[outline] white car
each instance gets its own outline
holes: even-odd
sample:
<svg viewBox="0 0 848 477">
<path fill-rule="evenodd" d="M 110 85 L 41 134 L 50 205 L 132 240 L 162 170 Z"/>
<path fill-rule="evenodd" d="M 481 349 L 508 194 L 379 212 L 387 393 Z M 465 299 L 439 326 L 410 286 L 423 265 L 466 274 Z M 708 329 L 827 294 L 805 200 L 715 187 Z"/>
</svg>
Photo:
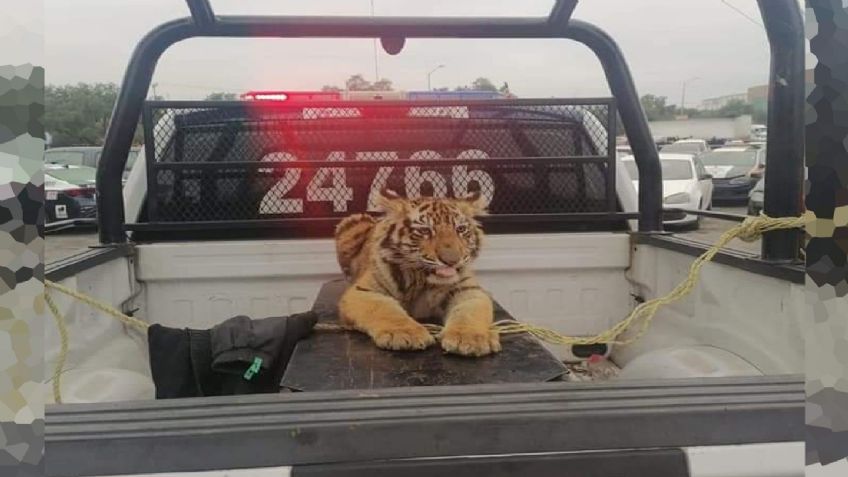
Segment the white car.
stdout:
<svg viewBox="0 0 848 477">
<path fill-rule="evenodd" d="M 750 139 L 753 141 L 767 141 L 767 126 L 759 124 L 753 124 L 750 129 Z"/>
<path fill-rule="evenodd" d="M 665 207 L 698 210 L 707 210 L 711 208 L 713 188 L 712 177 L 707 171 L 699 158 L 690 154 L 661 153 L 659 155 L 661 164 L 663 181 L 663 203 Z M 625 168 L 630 176 L 634 186 L 638 190 L 638 172 L 633 155 L 621 158 Z M 679 219 L 664 220 L 664 224 L 669 225 L 698 226 L 701 217 L 695 215 L 687 214 Z"/>
<path fill-rule="evenodd" d="M 707 152 L 711 149 L 707 142 L 702 139 L 685 139 L 676 141 L 674 143 L 664 146 L 660 150 L 660 152 L 669 153 L 692 154 L 690 155 L 698 156 Z"/>
</svg>

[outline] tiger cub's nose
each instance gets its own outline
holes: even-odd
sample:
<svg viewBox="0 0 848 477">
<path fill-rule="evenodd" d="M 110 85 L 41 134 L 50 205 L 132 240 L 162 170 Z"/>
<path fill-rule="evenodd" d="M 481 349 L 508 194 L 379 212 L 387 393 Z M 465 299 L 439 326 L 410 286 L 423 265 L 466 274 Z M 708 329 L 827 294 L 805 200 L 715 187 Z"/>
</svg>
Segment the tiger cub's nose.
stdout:
<svg viewBox="0 0 848 477">
<path fill-rule="evenodd" d="M 453 266 L 460 262 L 461 258 L 461 253 L 457 248 L 450 246 L 444 246 L 439 248 L 438 252 L 438 256 L 441 261 L 445 264 L 449 266 Z"/>
</svg>

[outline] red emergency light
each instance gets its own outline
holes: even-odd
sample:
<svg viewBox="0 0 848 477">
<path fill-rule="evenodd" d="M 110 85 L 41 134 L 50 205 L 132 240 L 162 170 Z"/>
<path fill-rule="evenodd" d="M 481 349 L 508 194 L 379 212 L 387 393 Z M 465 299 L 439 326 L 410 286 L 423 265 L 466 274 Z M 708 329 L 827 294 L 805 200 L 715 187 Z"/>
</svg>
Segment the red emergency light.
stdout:
<svg viewBox="0 0 848 477">
<path fill-rule="evenodd" d="M 292 92 L 284 91 L 250 91 L 241 95 L 242 100 L 255 101 L 285 101 L 289 102 L 300 101 L 325 101 L 342 100 L 340 92 L 329 92 L 317 91 L 313 92 L 305 91 Z"/>
</svg>

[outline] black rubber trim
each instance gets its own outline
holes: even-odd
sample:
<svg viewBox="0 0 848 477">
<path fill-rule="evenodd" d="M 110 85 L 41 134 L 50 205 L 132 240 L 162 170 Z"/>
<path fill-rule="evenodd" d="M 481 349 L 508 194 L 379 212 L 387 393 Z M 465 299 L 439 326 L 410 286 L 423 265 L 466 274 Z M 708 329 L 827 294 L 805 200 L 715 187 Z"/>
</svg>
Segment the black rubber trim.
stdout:
<svg viewBox="0 0 848 477">
<path fill-rule="evenodd" d="M 73 218 L 75 219 L 58 220 L 60 221 L 49 222 L 44 225 L 44 234 L 50 234 L 61 231 L 78 228 L 97 228 L 97 218 Z"/>
<path fill-rule="evenodd" d="M 291 477 L 387 477 L 392 476 L 415 477 L 449 476 L 466 477 L 588 477 L 629 476 L 689 477 L 688 462 L 682 449 L 655 449 L 640 451 L 597 452 L 538 455 L 522 455 L 487 457 L 463 457 L 440 459 L 417 459 L 348 464 L 334 464 L 297 466 L 292 469 Z"/>
<path fill-rule="evenodd" d="M 45 455 L 47 475 L 64 476 L 188 471 L 356 462 L 410 458 L 606 450 L 630 450 L 775 442 L 802 441 L 804 437 L 804 376 L 762 377 L 592 383 L 551 383 L 398 388 L 387 390 L 298 393 L 101 404 L 51 405 L 46 408 Z"/>
<path fill-rule="evenodd" d="M 747 215 L 716 211 L 695 209 L 679 208 L 667 208 L 662 211 L 668 213 L 677 213 L 693 215 L 714 218 L 741 223 L 750 216 Z"/>
<path fill-rule="evenodd" d="M 803 263 L 793 264 L 776 263 L 763 260 L 757 256 L 742 252 L 727 249 L 719 252 L 712 261 L 760 275 L 779 279 L 798 284 L 805 284 L 805 270 Z M 675 236 L 643 234 L 633 234 L 635 243 L 653 246 L 686 254 L 692 256 L 699 256 L 712 245 Z"/>
<path fill-rule="evenodd" d="M 122 245 L 107 246 L 92 248 L 58 260 L 46 265 L 45 274 L 45 279 L 57 282 L 66 279 L 76 274 L 117 258 L 130 256 L 134 254 L 133 247 L 128 244 L 120 244 Z"/>
</svg>

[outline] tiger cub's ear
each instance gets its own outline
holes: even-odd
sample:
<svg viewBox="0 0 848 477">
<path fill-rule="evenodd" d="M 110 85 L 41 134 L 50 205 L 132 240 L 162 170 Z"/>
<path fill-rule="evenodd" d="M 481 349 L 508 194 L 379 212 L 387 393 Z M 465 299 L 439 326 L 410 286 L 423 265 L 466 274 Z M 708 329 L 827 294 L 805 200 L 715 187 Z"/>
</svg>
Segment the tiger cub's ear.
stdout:
<svg viewBox="0 0 848 477">
<path fill-rule="evenodd" d="M 456 200 L 456 203 L 465 214 L 473 217 L 476 216 L 482 216 L 487 214 L 486 206 L 487 204 L 486 198 L 482 195 L 480 191 L 475 191 L 470 193 L 464 198 Z"/>
<path fill-rule="evenodd" d="M 386 189 L 381 191 L 377 194 L 376 201 L 377 206 L 384 212 L 388 214 L 394 214 L 401 215 L 406 212 L 406 201 L 393 191 Z"/>
</svg>

